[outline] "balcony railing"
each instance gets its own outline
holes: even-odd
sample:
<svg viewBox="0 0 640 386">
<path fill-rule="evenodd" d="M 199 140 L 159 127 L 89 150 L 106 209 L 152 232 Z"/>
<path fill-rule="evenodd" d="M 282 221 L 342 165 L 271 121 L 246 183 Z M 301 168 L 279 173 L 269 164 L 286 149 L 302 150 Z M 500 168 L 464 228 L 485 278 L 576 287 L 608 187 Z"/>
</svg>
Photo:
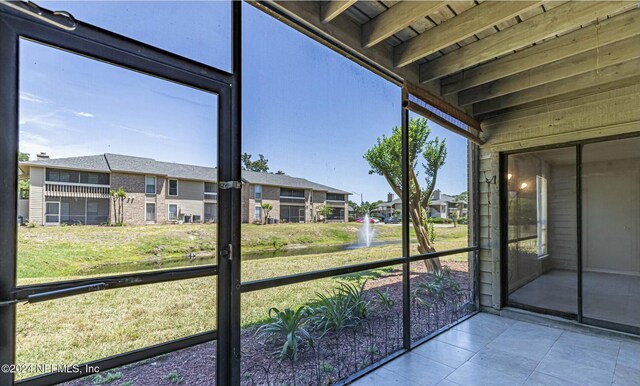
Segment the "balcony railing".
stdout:
<svg viewBox="0 0 640 386">
<path fill-rule="evenodd" d="M 106 185 L 87 184 L 75 183 L 51 182 L 45 182 L 45 195 L 48 196 L 71 197 L 86 198 L 110 198 L 110 186 Z"/>
<path fill-rule="evenodd" d="M 205 192 L 204 195 L 204 199 L 208 201 L 217 201 L 217 193 L 215 192 Z"/>
</svg>

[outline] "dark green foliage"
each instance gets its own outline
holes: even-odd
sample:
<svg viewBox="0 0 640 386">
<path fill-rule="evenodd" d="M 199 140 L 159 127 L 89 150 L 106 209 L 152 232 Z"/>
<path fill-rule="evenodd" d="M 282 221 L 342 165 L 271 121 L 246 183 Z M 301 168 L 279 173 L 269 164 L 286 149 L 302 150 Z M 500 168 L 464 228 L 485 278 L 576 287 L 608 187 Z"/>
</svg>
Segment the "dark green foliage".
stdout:
<svg viewBox="0 0 640 386">
<path fill-rule="evenodd" d="M 311 312 L 310 307 L 303 306 L 294 311 L 288 308 L 282 311 L 274 307 L 269 310 L 269 317 L 273 320 L 263 325 L 257 330 L 256 334 L 261 337 L 279 344 L 282 343 L 282 347 L 279 356 L 297 360 L 300 345 L 303 341 L 313 345 L 313 340 L 306 327 L 308 322 L 308 317 Z"/>
<path fill-rule="evenodd" d="M 386 311 L 390 311 L 395 304 L 395 301 L 389 292 L 389 288 L 386 288 L 384 292 L 377 289 L 375 291 L 375 303 L 381 308 Z"/>
<path fill-rule="evenodd" d="M 315 307 L 311 320 L 315 327 L 324 332 L 341 330 L 348 327 L 354 327 L 360 324 L 361 321 L 367 317 L 369 313 L 370 303 L 364 290 L 365 283 L 359 284 L 341 282 L 339 287 L 338 287 L 328 294 L 317 293 L 318 300 Z"/>
<path fill-rule="evenodd" d="M 434 272 L 432 280 L 418 284 L 412 292 L 414 302 L 418 305 L 423 305 L 428 304 L 426 297 L 430 297 L 438 301 L 443 301 L 449 298 L 460 298 L 463 296 L 463 292 L 458 282 L 452 277 L 450 268 L 446 266 L 439 270 Z"/>
<path fill-rule="evenodd" d="M 109 384 L 113 382 L 122 378 L 123 374 L 120 372 L 107 372 L 107 373 L 95 375 L 92 379 L 93 384 L 96 385 L 104 385 Z"/>
<path fill-rule="evenodd" d="M 263 154 L 259 154 L 259 159 L 254 161 L 251 160 L 252 155 L 248 153 L 243 153 L 241 157 L 242 165 L 243 170 L 255 171 L 256 172 L 268 172 L 269 170 L 268 161 Z M 284 174 L 280 170 L 278 174 Z"/>
<path fill-rule="evenodd" d="M 184 383 L 184 377 L 180 374 L 179 374 L 177 370 L 174 370 L 165 376 L 165 379 L 174 384 L 180 384 Z"/>
</svg>

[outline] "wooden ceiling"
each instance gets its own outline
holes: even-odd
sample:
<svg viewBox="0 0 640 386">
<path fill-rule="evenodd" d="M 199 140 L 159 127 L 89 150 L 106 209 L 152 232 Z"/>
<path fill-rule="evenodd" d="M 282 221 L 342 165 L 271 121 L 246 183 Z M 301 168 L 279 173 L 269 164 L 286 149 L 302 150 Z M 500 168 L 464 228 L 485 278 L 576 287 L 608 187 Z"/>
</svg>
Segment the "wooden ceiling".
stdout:
<svg viewBox="0 0 640 386">
<path fill-rule="evenodd" d="M 351 1 L 309 2 L 283 1 L 262 1 L 251 3 L 351 58 L 378 70 L 382 75 L 415 83 L 479 119 L 503 112 L 528 107 L 640 82 L 640 10 L 637 1 Z"/>
</svg>

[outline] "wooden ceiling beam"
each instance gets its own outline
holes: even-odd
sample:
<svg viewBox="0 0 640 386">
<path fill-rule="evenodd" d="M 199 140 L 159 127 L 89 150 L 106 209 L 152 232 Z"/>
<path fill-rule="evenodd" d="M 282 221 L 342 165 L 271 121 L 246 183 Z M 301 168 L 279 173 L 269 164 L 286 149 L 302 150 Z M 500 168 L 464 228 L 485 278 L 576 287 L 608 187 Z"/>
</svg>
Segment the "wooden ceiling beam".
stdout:
<svg viewBox="0 0 640 386">
<path fill-rule="evenodd" d="M 362 47 L 369 48 L 383 41 L 394 34 L 422 19 L 440 7 L 446 5 L 447 1 L 400 1 L 362 26 Z"/>
<path fill-rule="evenodd" d="M 457 76 L 442 80 L 442 95 L 449 95 L 503 78 L 576 55 L 603 46 L 636 36 L 640 35 L 640 9 L 634 9 L 599 23 L 593 26 L 586 27 L 550 40 L 466 71 Z"/>
<path fill-rule="evenodd" d="M 558 61 L 523 72 L 463 91 L 458 94 L 458 101 L 460 105 L 467 105 L 513 93 L 602 68 L 632 60 L 640 57 L 640 35 L 598 48 Z"/>
<path fill-rule="evenodd" d="M 329 22 L 339 15 L 346 11 L 350 7 L 358 1 L 356 0 L 341 1 L 335 0 L 329 0 L 327 1 L 321 1 L 320 6 L 320 19 L 323 24 Z"/>
<path fill-rule="evenodd" d="M 477 41 L 420 66 L 420 79 L 422 83 L 437 79 L 524 47 L 575 27 L 590 22 L 636 3 L 612 1 L 601 2 L 569 2 L 533 17 L 506 29 Z"/>
<path fill-rule="evenodd" d="M 494 25 L 516 16 L 540 5 L 542 1 L 525 1 L 503 2 L 488 1 L 476 6 L 409 40 L 399 45 L 394 48 L 394 64 L 398 67 L 405 66 L 431 54 L 470 37 Z"/>
<path fill-rule="evenodd" d="M 636 83 L 639 75 L 638 70 L 640 67 L 640 59 L 635 59 L 626 62 L 595 70 L 582 74 L 535 87 L 522 91 L 481 102 L 473 105 L 473 111 L 475 116 L 481 115 L 516 106 L 561 95 L 569 95 L 573 93 L 577 93 L 584 89 L 598 87 L 604 87 L 608 84 L 614 82 L 618 83 L 626 79 L 630 79 L 629 83 Z"/>
</svg>

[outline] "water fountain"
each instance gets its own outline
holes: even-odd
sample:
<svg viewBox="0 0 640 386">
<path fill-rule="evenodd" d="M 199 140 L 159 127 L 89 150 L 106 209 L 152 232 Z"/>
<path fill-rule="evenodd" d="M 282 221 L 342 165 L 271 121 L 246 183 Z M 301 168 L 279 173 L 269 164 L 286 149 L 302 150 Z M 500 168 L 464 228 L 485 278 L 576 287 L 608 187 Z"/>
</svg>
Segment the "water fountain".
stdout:
<svg viewBox="0 0 640 386">
<path fill-rule="evenodd" d="M 373 240 L 375 234 L 375 230 L 371 226 L 369 212 L 364 217 L 362 226 L 358 233 L 358 240 L 359 244 L 368 247 L 370 246 Z"/>
</svg>

